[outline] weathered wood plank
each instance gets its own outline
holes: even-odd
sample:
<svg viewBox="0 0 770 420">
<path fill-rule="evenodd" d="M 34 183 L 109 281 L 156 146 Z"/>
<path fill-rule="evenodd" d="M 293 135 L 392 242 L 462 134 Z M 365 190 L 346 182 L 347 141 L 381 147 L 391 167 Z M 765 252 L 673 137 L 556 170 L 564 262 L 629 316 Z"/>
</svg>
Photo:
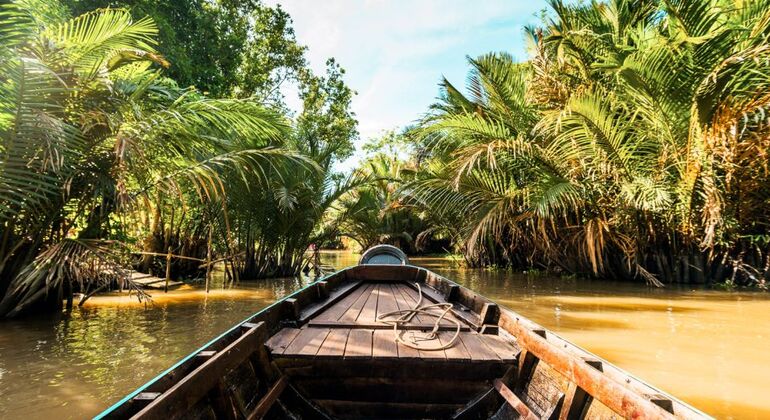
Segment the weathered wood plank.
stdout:
<svg viewBox="0 0 770 420">
<path fill-rule="evenodd" d="M 411 307 L 407 302 L 404 296 L 401 292 L 401 287 L 407 287 L 400 283 L 390 284 L 391 290 L 393 294 L 396 306 L 398 310 L 410 309 Z"/>
<path fill-rule="evenodd" d="M 300 315 L 300 310 L 301 305 L 300 301 L 296 298 L 285 298 L 282 302 L 282 306 L 284 307 L 284 311 L 288 316 L 290 320 L 298 320 Z"/>
<path fill-rule="evenodd" d="M 378 296 L 377 311 L 377 315 L 376 315 L 378 319 L 384 314 L 395 311 L 399 309 L 397 305 L 393 290 L 393 285 L 385 283 L 380 285 Z M 395 317 L 390 317 L 387 319 L 392 319 Z"/>
<path fill-rule="evenodd" d="M 159 397 L 162 394 L 158 392 L 141 392 L 134 396 L 133 400 L 140 401 L 152 401 Z"/>
<path fill-rule="evenodd" d="M 503 382 L 498 379 L 494 380 L 494 387 L 500 394 L 520 415 L 522 420 L 539 420 L 539 417 L 534 414 Z"/>
<path fill-rule="evenodd" d="M 288 358 L 281 356 L 274 361 L 286 374 L 293 378 L 306 377 L 384 377 L 399 378 L 405 381 L 422 378 L 442 378 L 447 380 L 474 379 L 487 380 L 491 378 L 499 378 L 505 374 L 510 366 L 497 361 L 470 361 L 431 359 L 427 360 L 394 359 L 336 359 L 320 357 L 311 360 L 304 358 Z"/>
<path fill-rule="evenodd" d="M 291 343 L 299 334 L 301 330 L 296 328 L 284 328 L 274 335 L 267 340 L 266 344 L 272 354 L 277 355 L 283 354 L 286 349 Z"/>
<path fill-rule="evenodd" d="M 379 290 L 382 285 L 380 284 L 374 284 L 364 305 L 361 310 L 358 317 L 356 318 L 356 322 L 367 323 L 372 323 L 376 322 L 377 306 L 378 302 Z"/>
<path fill-rule="evenodd" d="M 420 288 L 419 293 L 416 285 L 411 283 L 403 283 L 404 287 L 403 290 L 415 303 L 419 298 L 420 291 L 423 296 L 423 300 L 422 305 L 436 303 L 442 303 L 446 302 L 442 294 L 423 284 Z M 464 312 L 454 307 L 442 322 L 442 325 L 455 325 L 450 320 L 456 320 L 463 324 L 469 325 L 474 329 L 478 329 L 480 325 L 478 319 L 478 315 L 468 312 Z M 422 317 L 429 318 L 429 322 L 434 322 L 436 318 L 430 317 Z M 459 306 L 453 302 L 453 306 Z"/>
<path fill-rule="evenodd" d="M 573 382 L 571 382 L 565 395 L 565 399 L 562 406 L 561 411 L 559 414 L 559 420 L 576 419 L 580 418 L 583 412 L 589 396 Z"/>
<path fill-rule="evenodd" d="M 471 360 L 471 356 L 462 341 L 462 332 L 460 334 L 450 348 L 445 349 L 446 358 L 456 360 Z M 448 344 L 454 336 L 454 331 L 439 331 L 438 333 L 441 344 L 444 345 Z"/>
<path fill-rule="evenodd" d="M 364 285 L 360 294 L 355 301 L 351 305 L 343 314 L 339 319 L 340 321 L 347 322 L 355 322 L 369 297 L 371 292 L 375 285 L 373 284 L 364 284 Z"/>
<path fill-rule="evenodd" d="M 608 378 L 623 385 L 624 387 L 646 399 L 648 395 L 652 395 L 661 393 L 661 391 L 650 385 L 633 377 L 623 370 L 611 364 L 605 363 L 603 367 L 603 375 Z M 519 322 L 524 327 L 534 331 L 543 328 L 540 325 L 508 309 L 502 309 L 499 325 L 509 333 L 513 330 L 508 326 L 513 322 Z M 595 355 L 552 333 L 547 333 L 547 340 L 550 344 L 568 353 L 578 357 L 596 357 Z M 673 410 L 677 417 L 690 419 L 702 418 L 703 414 L 669 395 L 665 395 L 672 400 Z"/>
<path fill-rule="evenodd" d="M 356 284 L 356 286 L 350 289 L 348 293 L 343 296 L 342 298 L 324 310 L 318 313 L 313 320 L 338 321 L 360 296 L 366 289 L 368 285 L 358 282 L 352 282 L 349 284 Z"/>
<path fill-rule="evenodd" d="M 344 355 L 350 329 L 332 329 L 329 333 L 316 354 L 318 357 L 335 358 L 342 358 Z"/>
<path fill-rule="evenodd" d="M 501 359 L 496 353 L 483 343 L 483 336 L 475 333 L 461 333 L 461 337 L 464 344 L 470 355 L 472 360 L 485 360 L 500 361 Z"/>
<path fill-rule="evenodd" d="M 409 309 L 413 309 L 417 302 L 417 297 L 411 294 L 411 288 L 404 283 L 400 283 L 395 285 L 396 290 L 402 297 L 401 301 L 397 301 L 399 306 L 401 310 Z M 413 322 L 420 324 L 424 324 L 433 323 L 433 319 L 428 316 L 422 317 L 419 315 L 415 315 L 412 319 Z"/>
<path fill-rule="evenodd" d="M 421 360 L 420 354 L 418 350 L 407 346 L 401 343 L 397 343 L 398 356 L 400 359 L 407 360 Z M 392 330 L 390 330 L 391 337 L 394 337 Z M 402 333 L 407 335 L 407 332 Z"/>
<path fill-rule="evenodd" d="M 481 325 L 487 324 L 494 325 L 498 323 L 500 313 L 499 306 L 495 303 L 489 302 L 485 302 L 479 315 L 479 321 Z"/>
<path fill-rule="evenodd" d="M 392 330 L 374 330 L 373 335 L 373 343 L 372 356 L 376 358 L 399 358 L 398 346 L 394 339 L 394 335 Z"/>
<path fill-rule="evenodd" d="M 248 415 L 247 420 L 255 420 L 263 418 L 268 412 L 272 406 L 286 387 L 288 383 L 288 377 L 284 375 L 279 378 L 266 394 L 258 403 L 253 412 Z"/>
<path fill-rule="evenodd" d="M 486 335 L 480 335 L 482 342 L 493 351 L 505 362 L 514 362 L 521 350 L 513 344 L 496 335 L 484 334 Z"/>
<path fill-rule="evenodd" d="M 285 350 L 283 354 L 290 355 L 314 357 L 318 351 L 330 331 L 329 329 L 321 328 L 303 328 L 300 333 Z"/>
<path fill-rule="evenodd" d="M 372 358 L 373 330 L 352 329 L 350 332 L 345 350 L 345 359 L 358 358 Z"/>
<path fill-rule="evenodd" d="M 293 383 L 307 396 L 312 399 L 318 399 L 412 403 L 441 403 L 464 404 L 482 390 L 489 388 L 488 382 L 481 380 L 456 380 L 450 381 L 435 378 L 404 380 L 396 378 L 382 377 L 349 377 L 345 378 L 327 377 L 306 377 L 293 379 Z"/>
<path fill-rule="evenodd" d="M 259 323 L 257 327 L 248 330 L 244 334 L 193 371 L 136 414 L 136 416 L 145 419 L 168 419 L 177 418 L 185 413 L 213 388 L 227 372 L 244 362 L 262 343 L 257 342 L 258 336 L 257 329 L 266 328 L 264 323 Z"/>
<path fill-rule="evenodd" d="M 274 381 L 279 377 L 280 373 L 276 367 L 271 362 L 269 353 L 269 349 L 266 345 L 268 338 L 269 340 L 267 328 L 257 329 L 257 342 L 265 344 L 257 346 L 256 352 L 252 355 L 252 364 L 260 380 Z"/>
<path fill-rule="evenodd" d="M 519 392 L 523 391 L 524 389 L 530 381 L 534 372 L 534 370 L 539 362 L 539 359 L 530 352 L 524 349 L 519 355 L 518 365 L 517 370 L 518 374 L 515 382 L 514 391 Z"/>
<path fill-rule="evenodd" d="M 331 288 L 328 282 L 323 280 L 321 280 L 316 282 L 316 286 L 319 299 L 328 299 L 330 296 L 330 290 Z"/>
<path fill-rule="evenodd" d="M 458 409 L 462 407 L 462 404 L 428 404 L 406 403 L 388 403 L 366 402 L 343 401 L 337 400 L 315 400 L 319 405 L 329 411 L 333 416 L 337 416 L 341 418 L 445 418 L 450 416 Z"/>
<path fill-rule="evenodd" d="M 352 282 L 343 285 L 329 292 L 327 282 L 318 282 L 318 294 L 322 301 L 309 305 L 301 311 L 299 319 L 302 324 L 315 316 L 326 315 L 329 319 L 333 319 L 335 312 L 330 310 L 335 304 L 344 302 L 344 299 L 349 297 L 361 284 L 360 282 Z M 337 317 L 338 319 L 341 314 L 338 314 Z M 322 296 L 326 294 L 329 296 Z"/>
<path fill-rule="evenodd" d="M 220 380 L 213 389 L 209 391 L 208 397 L 211 404 L 211 407 L 216 414 L 218 419 L 227 420 L 235 420 L 240 413 L 241 413 L 234 402 L 232 396 L 222 382 Z"/>
<path fill-rule="evenodd" d="M 326 321 L 311 319 L 306 325 L 310 327 L 327 328 L 350 328 L 373 329 L 393 329 L 392 325 L 381 322 L 368 323 L 366 322 L 352 322 L 330 321 Z M 434 328 L 434 323 L 417 323 L 413 320 L 411 323 L 402 325 L 399 329 L 416 330 L 430 330 Z M 439 328 L 442 331 L 455 331 L 456 327 L 455 325 L 440 325 Z M 468 326 L 463 325 L 460 327 L 462 331 L 470 332 L 471 330 Z"/>
<path fill-rule="evenodd" d="M 426 332 L 409 331 L 405 334 L 411 334 L 416 343 L 417 346 L 427 348 L 434 348 L 441 347 L 441 341 L 437 338 L 426 340 L 428 333 Z M 418 349 L 419 354 L 422 359 L 439 359 L 446 360 L 446 354 L 445 350 L 426 350 Z"/>
<path fill-rule="evenodd" d="M 585 361 L 550 343 L 543 337 L 523 326 L 515 319 L 508 318 L 504 315 L 501 319 L 501 325 L 517 338 L 521 346 L 557 371 L 564 375 L 589 394 L 620 415 L 628 418 L 669 419 L 674 418 L 671 414 L 623 385 L 609 378 L 600 371 L 589 365 Z"/>
</svg>

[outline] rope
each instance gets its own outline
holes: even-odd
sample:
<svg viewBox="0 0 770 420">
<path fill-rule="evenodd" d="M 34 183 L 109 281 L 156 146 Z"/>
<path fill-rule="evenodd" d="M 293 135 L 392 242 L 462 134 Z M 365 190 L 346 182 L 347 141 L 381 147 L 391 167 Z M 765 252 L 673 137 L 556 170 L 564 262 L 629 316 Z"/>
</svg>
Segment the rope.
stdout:
<svg viewBox="0 0 770 420">
<path fill-rule="evenodd" d="M 456 319 L 450 318 L 447 320 L 455 324 L 456 329 L 452 339 L 442 345 L 432 347 L 420 346 L 417 342 L 438 339 L 438 333 L 440 323 L 452 309 L 452 303 L 439 303 L 422 306 L 423 297 L 420 285 L 415 283 L 418 290 L 419 298 L 413 308 L 393 311 L 381 315 L 377 317 L 377 321 L 393 326 L 394 336 L 396 342 L 411 348 L 423 351 L 437 351 L 446 349 L 452 347 L 459 336 L 461 325 Z M 407 330 L 400 330 L 399 327 L 405 326 L 417 315 L 424 316 L 428 316 L 436 318 L 433 328 L 429 333 L 418 337 L 414 335 L 411 339 L 405 340 L 404 335 Z M 384 319 L 396 316 L 396 319 Z M 441 311 L 439 313 L 430 311 Z"/>
</svg>

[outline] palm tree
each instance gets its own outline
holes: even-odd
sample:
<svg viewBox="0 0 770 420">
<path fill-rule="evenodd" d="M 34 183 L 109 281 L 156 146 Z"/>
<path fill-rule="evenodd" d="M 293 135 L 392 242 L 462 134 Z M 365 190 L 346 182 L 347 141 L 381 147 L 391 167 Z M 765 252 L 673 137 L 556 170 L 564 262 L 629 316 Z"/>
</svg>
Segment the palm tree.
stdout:
<svg viewBox="0 0 770 420">
<path fill-rule="evenodd" d="M 366 160 L 358 169 L 362 177 L 370 181 L 342 197 L 340 206 L 342 211 L 339 215 L 339 234 L 355 241 L 362 250 L 378 244 L 383 243 L 395 245 L 407 252 L 414 252 L 421 248 L 431 232 L 426 232 L 428 226 L 415 209 L 411 208 L 401 201 L 398 192 L 399 186 L 415 175 L 413 163 L 401 161 L 397 155 L 392 153 L 378 153 Z"/>
<path fill-rule="evenodd" d="M 352 141 L 357 135 L 357 122 L 349 107 L 354 92 L 343 82 L 344 71 L 330 58 L 325 76 L 316 76 L 309 72 L 301 76 L 300 97 L 303 101 L 303 109 L 294 122 L 290 135 L 286 137 L 286 148 L 303 157 L 308 164 L 277 166 L 264 173 L 265 179 L 264 188 L 256 190 L 248 186 L 253 183 L 247 178 L 237 191 L 227 196 L 226 205 L 231 218 L 234 242 L 245 257 L 237 263 L 236 271 L 243 278 L 289 277 L 299 274 L 306 261 L 305 252 L 312 243 L 322 243 L 336 236 L 338 224 L 334 218 L 340 197 L 347 192 L 368 181 L 355 173 L 348 176 L 335 172 L 334 163 L 349 156 L 353 149 Z"/>
<path fill-rule="evenodd" d="M 258 178 L 283 160 L 300 162 L 295 153 L 280 149 L 289 126 L 282 116 L 253 101 L 209 99 L 193 89 L 182 89 L 161 74 L 167 63 L 154 50 L 156 27 L 149 17 L 135 21 L 127 10 L 102 9 L 67 20 L 40 21 L 32 10 L 11 2 L 0 9 L 0 103 L 0 276 L 1 316 L 12 316 L 45 297 L 57 302 L 77 290 L 86 291 L 124 276 L 123 257 L 113 249 L 117 243 L 104 240 L 122 236 L 120 218 L 164 196 L 179 195 L 183 191 L 211 200 L 224 192 L 223 172 L 233 172 Z"/>
<path fill-rule="evenodd" d="M 767 151 L 768 59 L 768 2 L 672 1 L 659 2 L 624 0 L 568 5 L 555 0 L 544 27 L 529 30 L 533 55 L 527 64 L 516 64 L 505 54 L 491 54 L 472 61 L 468 97 L 445 81 L 442 100 L 422 124 L 423 141 L 431 146 L 438 169 L 434 176 L 415 183 L 404 192 L 434 209 L 450 209 L 471 223 L 462 235 L 466 251 L 502 249 L 503 263 L 526 257 L 526 264 L 613 277 L 644 279 L 648 282 L 723 279 L 731 272 L 753 282 L 767 275 L 767 217 L 758 210 L 768 203 L 767 174 L 763 158 Z"/>
</svg>

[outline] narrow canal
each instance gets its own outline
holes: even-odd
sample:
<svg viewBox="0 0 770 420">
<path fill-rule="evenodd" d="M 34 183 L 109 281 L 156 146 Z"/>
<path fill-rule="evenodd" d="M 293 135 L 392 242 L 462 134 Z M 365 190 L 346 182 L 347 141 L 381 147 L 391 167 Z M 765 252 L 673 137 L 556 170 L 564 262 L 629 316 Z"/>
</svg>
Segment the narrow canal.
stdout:
<svg viewBox="0 0 770 420">
<path fill-rule="evenodd" d="M 416 258 L 413 262 L 431 269 L 473 289 L 522 314 L 655 385 L 720 418 L 760 419 L 770 417 L 770 400 L 766 396 L 770 374 L 767 351 L 770 345 L 770 293 L 725 292 L 672 288 L 652 289 L 636 285 L 549 277 L 536 274 L 515 274 L 501 270 L 470 270 L 453 268 L 452 261 L 438 258 Z M 154 305 L 148 308 L 122 296 L 99 296 L 67 317 L 26 319 L 0 323 L 0 418 L 49 419 L 85 418 L 95 414 L 238 321 L 308 282 L 307 278 L 246 282 L 233 289 L 217 289 L 208 294 L 189 286 L 166 294 L 154 292 Z M 349 253 L 326 253 L 323 258 L 337 268 L 355 264 L 357 256 Z"/>
</svg>

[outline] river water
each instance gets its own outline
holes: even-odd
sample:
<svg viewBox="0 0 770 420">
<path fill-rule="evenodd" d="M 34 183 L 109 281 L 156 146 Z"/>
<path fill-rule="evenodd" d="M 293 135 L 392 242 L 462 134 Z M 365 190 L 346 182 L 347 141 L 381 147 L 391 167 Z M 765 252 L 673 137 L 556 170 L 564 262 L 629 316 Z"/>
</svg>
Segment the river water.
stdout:
<svg viewBox="0 0 770 420">
<path fill-rule="evenodd" d="M 547 277 L 537 273 L 523 274 L 502 270 L 459 270 L 452 261 L 442 258 L 414 258 L 413 263 L 429 268 L 487 296 L 666 391 L 719 418 L 753 419 L 770 418 L 770 353 L 770 293 L 729 292 L 670 288 L 653 289 L 638 285 Z M 148 308 L 125 296 L 102 296 L 93 298 L 83 308 L 77 308 L 68 316 L 46 317 L 0 322 L 0 418 L 49 419 L 75 419 L 93 416 L 230 326 L 310 281 L 306 278 L 245 282 L 234 288 L 216 288 L 208 294 L 190 285 L 169 293 L 153 292 L 154 304 Z M 324 261 L 339 268 L 355 264 L 357 255 L 325 252 Z"/>
</svg>

